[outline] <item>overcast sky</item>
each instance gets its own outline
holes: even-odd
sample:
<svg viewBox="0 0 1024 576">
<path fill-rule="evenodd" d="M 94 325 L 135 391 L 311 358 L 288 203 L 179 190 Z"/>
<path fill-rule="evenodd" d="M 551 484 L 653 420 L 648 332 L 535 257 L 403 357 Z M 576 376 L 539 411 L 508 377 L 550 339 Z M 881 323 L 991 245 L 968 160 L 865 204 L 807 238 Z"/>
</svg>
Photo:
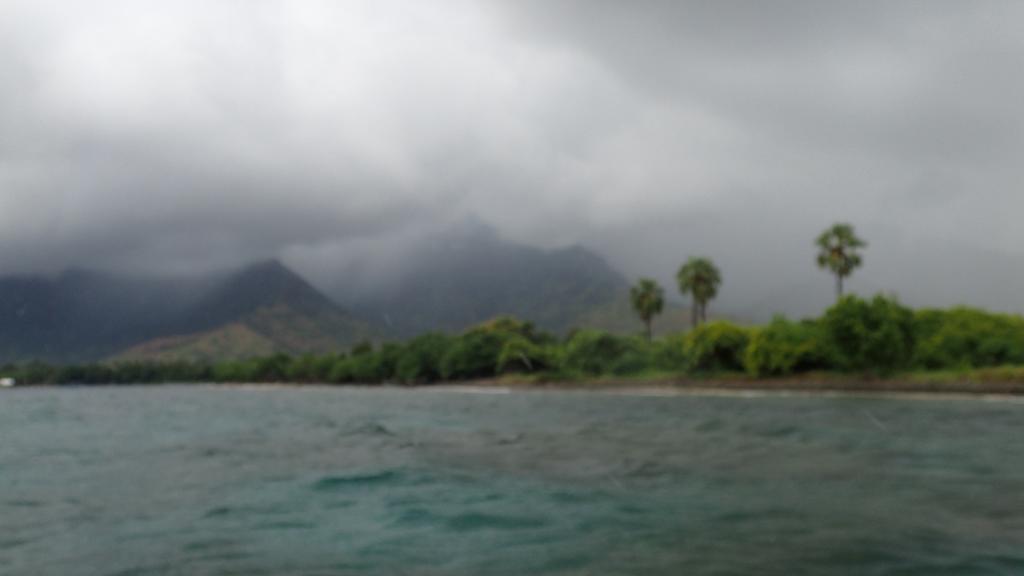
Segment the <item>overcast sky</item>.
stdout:
<svg viewBox="0 0 1024 576">
<path fill-rule="evenodd" d="M 1024 3 L 1013 1 L 735 1 L 472 0 L 225 1 L 213 0 L 0 0 L 0 272 L 47 272 L 70 266 L 177 271 L 224 266 L 277 255 L 322 282 L 328 269 L 473 217 L 493 225 L 508 239 L 550 248 L 579 243 L 594 248 L 629 275 L 654 275 L 667 282 L 687 254 L 707 254 L 720 262 L 734 306 L 805 310 L 792 300 L 814 285 L 813 305 L 829 300 L 831 280 L 813 267 L 812 238 L 834 220 L 849 220 L 871 244 L 853 288 L 892 291 L 917 304 L 976 303 L 1024 310 Z"/>
</svg>

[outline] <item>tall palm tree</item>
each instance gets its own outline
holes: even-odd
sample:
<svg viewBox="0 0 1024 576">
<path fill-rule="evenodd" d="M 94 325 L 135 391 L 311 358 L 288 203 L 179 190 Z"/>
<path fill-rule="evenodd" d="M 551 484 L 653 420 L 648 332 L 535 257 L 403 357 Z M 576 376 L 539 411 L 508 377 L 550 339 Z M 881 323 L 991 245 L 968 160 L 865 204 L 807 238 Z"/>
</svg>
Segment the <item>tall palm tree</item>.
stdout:
<svg viewBox="0 0 1024 576">
<path fill-rule="evenodd" d="M 684 296 L 690 295 L 692 303 L 692 323 L 695 329 L 701 321 L 706 321 L 707 303 L 716 296 L 719 287 L 722 281 L 720 271 L 710 259 L 703 257 L 691 257 L 680 269 L 677 274 L 679 289 Z"/>
<path fill-rule="evenodd" d="M 820 234 L 816 240 L 816 245 L 819 250 L 817 257 L 817 263 L 820 268 L 827 269 L 836 276 L 836 288 L 837 300 L 843 296 L 843 280 L 862 264 L 862 258 L 858 251 L 868 245 L 864 241 L 857 237 L 852 225 L 845 223 L 837 223 Z"/>
<path fill-rule="evenodd" d="M 630 293 L 632 305 L 637 314 L 645 324 L 648 342 L 652 340 L 652 322 L 654 317 L 662 312 L 664 305 L 664 295 L 662 287 L 654 280 L 642 277 L 632 288 Z"/>
</svg>

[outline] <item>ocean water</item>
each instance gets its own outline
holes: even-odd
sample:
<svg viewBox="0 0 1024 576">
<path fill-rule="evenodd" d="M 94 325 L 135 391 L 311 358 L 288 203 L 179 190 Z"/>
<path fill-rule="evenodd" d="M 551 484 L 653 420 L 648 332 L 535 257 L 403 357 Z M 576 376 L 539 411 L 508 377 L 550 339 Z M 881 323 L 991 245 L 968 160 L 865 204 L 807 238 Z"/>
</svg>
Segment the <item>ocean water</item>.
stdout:
<svg viewBox="0 0 1024 576">
<path fill-rule="evenodd" d="M 438 390 L 143 387 L 0 391 L 0 573 L 6 576 L 311 575 L 957 575 L 1024 574 L 1024 402 L 1009 400 L 767 396 L 763 397 L 651 396 L 577 392 L 474 393 Z"/>
</svg>

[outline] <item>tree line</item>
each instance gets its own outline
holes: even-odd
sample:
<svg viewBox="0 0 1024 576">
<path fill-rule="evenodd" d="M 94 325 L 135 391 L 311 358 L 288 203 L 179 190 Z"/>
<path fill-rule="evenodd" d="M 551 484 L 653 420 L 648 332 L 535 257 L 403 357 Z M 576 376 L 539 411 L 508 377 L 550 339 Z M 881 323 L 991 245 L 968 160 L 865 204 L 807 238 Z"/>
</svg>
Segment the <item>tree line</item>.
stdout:
<svg viewBox="0 0 1024 576">
<path fill-rule="evenodd" d="M 503 377 L 542 381 L 586 380 L 591 378 L 682 377 L 745 373 L 755 377 L 780 377 L 817 372 L 886 375 L 915 371 L 960 370 L 1024 365 L 1024 318 L 967 308 L 911 310 L 890 297 L 878 296 L 868 299 L 844 295 L 819 318 L 792 321 L 780 316 L 763 326 L 742 326 L 721 320 L 701 323 L 696 329 L 653 339 L 642 336 L 620 336 L 597 330 L 578 330 L 560 338 L 513 318 L 498 318 L 458 334 L 428 333 L 402 343 L 361 344 L 346 352 L 323 355 L 288 356 L 284 354 L 207 364 L 182 362 L 102 364 L 55 366 L 37 363 L 1 367 L 0 372 L 25 384 L 132 384 L 189 382 L 277 382 L 355 384 L 427 384 L 444 381 L 466 381 Z"/>
<path fill-rule="evenodd" d="M 815 242 L 818 249 L 817 260 L 818 266 L 831 272 L 836 278 L 836 299 L 842 298 L 844 279 L 851 275 L 854 270 L 862 265 L 861 249 L 867 244 L 856 235 L 853 226 L 847 223 L 836 223 L 818 236 Z M 713 261 L 706 257 L 690 257 L 680 268 L 676 276 L 679 290 L 684 297 L 688 297 L 691 303 L 691 324 L 694 329 L 707 320 L 707 304 L 716 297 L 722 281 L 722 275 Z M 633 309 L 645 326 L 646 337 L 650 341 L 653 337 L 653 319 L 664 311 L 664 289 L 652 278 L 642 278 L 631 288 L 630 298 Z"/>
</svg>

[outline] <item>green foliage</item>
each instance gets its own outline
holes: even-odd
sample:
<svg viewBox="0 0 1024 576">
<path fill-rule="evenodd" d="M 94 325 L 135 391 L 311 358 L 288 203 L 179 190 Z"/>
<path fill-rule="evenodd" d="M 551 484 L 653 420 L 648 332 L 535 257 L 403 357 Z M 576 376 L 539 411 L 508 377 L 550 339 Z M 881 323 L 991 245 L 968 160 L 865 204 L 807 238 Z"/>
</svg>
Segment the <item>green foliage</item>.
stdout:
<svg viewBox="0 0 1024 576">
<path fill-rule="evenodd" d="M 313 383 L 318 383 L 327 382 L 330 374 L 331 369 L 335 361 L 335 357 L 331 355 L 319 356 L 307 354 L 292 360 L 289 365 L 286 372 L 287 376 L 286 380 L 290 382 Z"/>
<path fill-rule="evenodd" d="M 284 353 L 255 359 L 254 376 L 253 380 L 261 382 L 281 382 L 285 381 L 290 368 L 291 358 Z"/>
<path fill-rule="evenodd" d="M 386 344 L 378 350 L 374 350 L 372 344 L 366 342 L 356 345 L 348 356 L 339 356 L 331 366 L 328 373 L 328 381 L 336 383 L 375 384 L 387 381 L 393 378 L 401 348 L 394 344 Z"/>
<path fill-rule="evenodd" d="M 680 372 L 687 370 L 689 366 L 689 359 L 686 353 L 686 342 L 687 336 L 683 334 L 674 334 L 657 340 L 652 343 L 649 355 L 651 368 L 658 370 Z"/>
<path fill-rule="evenodd" d="M 554 368 L 557 364 L 555 355 L 549 346 L 536 343 L 522 336 L 515 336 L 505 342 L 499 355 L 497 363 L 497 372 L 502 373 L 534 373 L 546 371 Z"/>
<path fill-rule="evenodd" d="M 695 371 L 738 371 L 743 369 L 743 358 L 750 339 L 750 331 L 725 321 L 715 321 L 700 326 L 688 333 L 684 345 L 684 353 L 688 360 L 688 368 Z"/>
<path fill-rule="evenodd" d="M 57 378 L 58 372 L 58 368 L 36 361 L 20 366 L 17 371 L 11 372 L 18 381 L 24 384 L 45 384 L 64 383 Z"/>
<path fill-rule="evenodd" d="M 828 352 L 824 345 L 820 325 L 812 321 L 794 323 L 782 317 L 776 317 L 769 325 L 753 331 L 744 358 L 744 363 L 748 372 L 755 376 L 779 376 L 819 369 L 825 369 L 828 365 Z"/>
<path fill-rule="evenodd" d="M 705 324 L 686 334 L 676 334 L 650 342 L 642 338 L 617 336 L 597 330 L 578 330 L 562 343 L 531 325 L 511 318 L 499 318 L 476 327 L 457 337 L 438 333 L 425 334 L 404 344 L 387 343 L 376 348 L 370 343 L 359 344 L 348 354 L 307 355 L 296 357 L 280 354 L 209 364 L 182 362 L 159 363 L 145 362 L 52 366 L 36 362 L 2 367 L 0 376 L 15 378 L 20 384 L 97 384 L 187 382 L 321 382 L 367 384 L 394 382 L 421 384 L 439 381 L 487 378 L 503 374 L 539 374 L 549 378 L 640 375 L 656 372 L 696 373 L 746 370 L 754 376 L 780 376 L 816 370 L 835 370 L 885 374 L 913 368 L 956 374 L 980 374 L 979 370 L 1001 370 L 1024 365 L 1024 317 L 990 313 L 968 308 L 912 311 L 881 295 L 868 300 L 850 296 L 841 299 L 819 320 L 794 322 L 778 317 L 763 327 L 751 329 L 720 321 Z"/>
<path fill-rule="evenodd" d="M 369 353 L 349 356 L 347 360 L 347 382 L 351 383 L 366 384 L 370 384 L 379 382 L 381 378 L 380 361 L 380 356 L 376 353 Z"/>
<path fill-rule="evenodd" d="M 819 250 L 816 261 L 819 267 L 827 269 L 836 276 L 837 284 L 837 297 L 841 297 L 843 279 L 849 275 L 862 264 L 862 258 L 859 252 L 860 249 L 866 247 L 866 243 L 856 235 L 852 225 L 845 223 L 837 223 L 820 234 L 815 242 Z"/>
<path fill-rule="evenodd" d="M 706 321 L 707 303 L 717 295 L 718 289 L 722 281 L 721 274 L 716 265 L 709 258 L 699 257 L 692 257 L 677 271 L 677 280 L 680 292 L 685 296 L 689 296 L 693 303 L 693 325 L 695 328 L 700 321 Z"/>
<path fill-rule="evenodd" d="M 492 377 L 496 374 L 498 358 L 505 341 L 496 333 L 476 330 L 466 334 L 456 340 L 443 357 L 440 365 L 442 377 L 446 379 L 471 379 Z"/>
<path fill-rule="evenodd" d="M 699 257 L 691 257 L 680 269 L 677 274 L 677 279 L 681 293 L 690 295 L 700 302 L 705 302 L 714 298 L 721 283 L 721 275 L 716 265 L 709 258 Z"/>
<path fill-rule="evenodd" d="M 350 358 L 343 355 L 339 355 L 332 365 L 328 374 L 327 382 L 338 384 L 353 382 L 353 378 Z"/>
<path fill-rule="evenodd" d="M 508 341 L 521 340 L 538 344 L 552 340 L 549 336 L 537 332 L 532 324 L 523 322 L 507 317 L 500 317 L 472 329 L 456 339 L 449 348 L 441 360 L 441 376 L 446 379 L 459 380 L 495 377 L 499 370 L 499 361 Z"/>
<path fill-rule="evenodd" d="M 909 366 L 914 347 L 913 326 L 913 313 L 893 299 L 878 295 L 869 301 L 852 296 L 843 297 L 827 311 L 822 321 L 823 334 L 831 355 L 832 366 L 840 370 L 869 372 L 885 374 Z"/>
<path fill-rule="evenodd" d="M 452 340 L 449 336 L 438 333 L 429 333 L 411 340 L 402 350 L 395 369 L 397 379 L 406 383 L 428 383 L 437 381 L 442 378 L 442 360 L 450 347 Z"/>
<path fill-rule="evenodd" d="M 350 355 L 351 367 L 351 376 L 356 383 L 372 384 L 384 382 L 393 379 L 402 349 L 398 344 L 386 343 L 376 352 Z"/>
<path fill-rule="evenodd" d="M 1024 319 L 1019 316 L 989 313 L 975 309 L 961 307 L 948 310 L 920 310 L 914 316 L 914 335 L 916 342 L 913 362 L 915 366 L 927 369 L 956 369 L 975 368 L 1024 363 Z"/>
<path fill-rule="evenodd" d="M 611 374 L 623 374 L 642 370 L 648 363 L 646 347 L 641 340 L 634 338 L 622 337 L 595 330 L 580 330 L 573 334 L 564 347 L 563 368 L 579 373 L 592 375 Z"/>
<path fill-rule="evenodd" d="M 353 345 L 350 352 L 354 356 L 368 354 L 373 352 L 373 343 L 367 340 L 363 340 Z"/>
<path fill-rule="evenodd" d="M 631 303 L 635 311 L 645 325 L 648 340 L 652 339 L 651 323 L 654 317 L 662 312 L 664 305 L 664 291 L 653 279 L 643 278 L 631 288 L 630 295 Z"/>
<path fill-rule="evenodd" d="M 250 363 L 243 361 L 228 361 L 217 364 L 213 369 L 213 377 L 214 381 L 222 383 L 234 383 L 251 382 L 255 380 L 254 375 L 255 371 Z"/>
</svg>

